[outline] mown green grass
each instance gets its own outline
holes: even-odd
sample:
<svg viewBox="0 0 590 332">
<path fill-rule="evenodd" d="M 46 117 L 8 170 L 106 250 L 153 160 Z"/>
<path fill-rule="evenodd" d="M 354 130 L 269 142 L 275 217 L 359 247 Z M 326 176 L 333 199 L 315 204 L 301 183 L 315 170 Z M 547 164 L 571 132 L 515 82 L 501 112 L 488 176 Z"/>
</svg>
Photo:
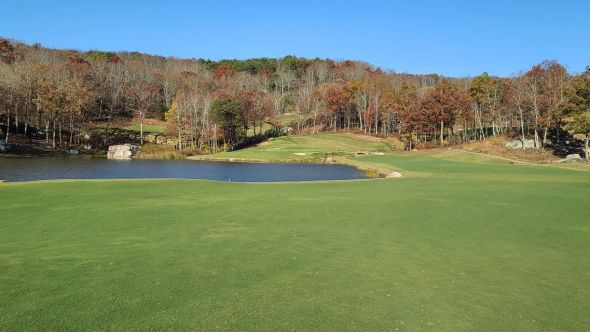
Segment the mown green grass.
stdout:
<svg viewBox="0 0 590 332">
<path fill-rule="evenodd" d="M 144 124 L 143 129 L 144 134 L 162 134 L 165 130 L 164 126 L 160 125 L 156 125 Z M 124 130 L 127 131 L 131 131 L 139 133 L 140 131 L 140 124 L 133 124 L 126 127 L 108 127 L 109 134 L 112 134 L 118 131 Z M 94 130 L 101 132 L 101 133 L 105 131 L 105 125 L 101 124 L 94 127 Z"/>
<path fill-rule="evenodd" d="M 460 330 L 551 331 L 586 330 L 590 324 L 590 172 L 509 163 L 452 152 L 434 155 L 408 154 L 362 157 L 363 162 L 385 164 L 424 175 L 385 180 L 297 183 L 228 183 L 190 180 L 80 181 L 0 184 L 0 330 L 240 330 L 244 331 L 281 330 L 456 331 Z"/>
<path fill-rule="evenodd" d="M 296 135 L 284 136 L 266 141 L 255 146 L 240 150 L 200 156 L 201 159 L 227 159 L 231 158 L 249 160 L 271 160 L 278 161 L 309 160 L 317 158 L 326 153 L 354 153 L 358 151 L 373 152 L 386 150 L 387 146 L 384 142 L 372 138 L 355 135 L 339 134 L 317 134 L 315 135 Z"/>
<path fill-rule="evenodd" d="M 164 132 L 165 128 L 161 125 L 156 125 L 144 124 L 143 127 L 143 132 L 146 133 L 157 134 L 161 134 Z M 134 124 L 127 127 L 123 128 L 125 130 L 139 132 L 141 131 L 140 124 Z"/>
</svg>

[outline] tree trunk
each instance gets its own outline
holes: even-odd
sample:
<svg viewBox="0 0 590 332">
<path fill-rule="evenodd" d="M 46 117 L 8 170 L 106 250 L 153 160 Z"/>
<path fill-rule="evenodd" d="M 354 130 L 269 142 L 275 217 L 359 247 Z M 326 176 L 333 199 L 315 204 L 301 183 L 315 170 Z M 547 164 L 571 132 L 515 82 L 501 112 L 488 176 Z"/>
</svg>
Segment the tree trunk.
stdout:
<svg viewBox="0 0 590 332">
<path fill-rule="evenodd" d="M 333 119 L 333 132 L 336 132 L 336 128 L 337 116 L 335 115 Z"/>
<path fill-rule="evenodd" d="M 177 110 L 177 121 L 178 139 L 178 150 L 182 150 L 183 146 L 182 145 L 181 124 L 180 119 L 180 114 Z"/>
<path fill-rule="evenodd" d="M 6 129 L 5 140 L 5 144 L 8 144 L 9 139 L 10 123 L 10 113 L 11 112 L 7 111 L 7 122 Z"/>
<path fill-rule="evenodd" d="M 70 118 L 70 124 L 69 128 L 70 132 L 69 139 L 68 148 L 72 148 L 71 147 L 73 143 L 73 131 L 74 133 L 73 126 L 73 115 L 71 115 Z"/>
<path fill-rule="evenodd" d="M 61 118 L 59 122 L 58 121 L 58 125 L 59 141 L 60 147 L 63 146 L 62 135 L 62 127 Z"/>
<path fill-rule="evenodd" d="M 362 113 L 360 109 L 360 107 L 358 111 L 359 124 L 359 128 L 362 129 L 363 127 L 362 117 Z"/>
<path fill-rule="evenodd" d="M 520 124 L 522 137 L 523 143 L 524 145 L 525 136 L 524 125 L 523 116 L 523 112 L 521 107 L 519 106 Z"/>
<path fill-rule="evenodd" d="M 143 112 L 140 111 L 140 144 L 143 145 Z"/>
<path fill-rule="evenodd" d="M 100 97 L 99 106 L 99 113 L 98 118 L 99 120 L 102 118 L 102 114 L 103 106 L 102 108 L 103 103 L 103 99 L 101 98 Z"/>
<path fill-rule="evenodd" d="M 536 99 L 534 102 L 535 118 L 535 127 L 534 132 L 535 138 L 534 136 L 535 142 L 535 146 L 538 150 L 540 147 L 540 139 L 538 129 L 538 112 L 536 103 Z"/>
<path fill-rule="evenodd" d="M 19 123 L 19 118 L 18 105 L 16 105 L 14 109 L 15 116 L 14 123 L 15 129 L 15 133 L 19 134 L 18 133 Z"/>
<path fill-rule="evenodd" d="M 441 120 L 440 125 L 441 125 L 440 134 L 440 144 L 441 148 L 443 144 L 443 138 L 444 138 L 443 134 L 444 130 L 444 122 L 445 121 Z"/>
<path fill-rule="evenodd" d="M 53 119 L 52 124 L 53 122 L 52 139 L 52 146 L 55 150 L 56 146 L 56 126 L 55 119 Z"/>
<path fill-rule="evenodd" d="M 590 162 L 590 152 L 589 145 L 590 135 L 586 134 L 585 145 L 585 156 L 586 162 Z"/>
<path fill-rule="evenodd" d="M 544 131 L 543 139 L 542 143 L 543 147 L 547 144 L 548 126 L 545 126 Z"/>
</svg>

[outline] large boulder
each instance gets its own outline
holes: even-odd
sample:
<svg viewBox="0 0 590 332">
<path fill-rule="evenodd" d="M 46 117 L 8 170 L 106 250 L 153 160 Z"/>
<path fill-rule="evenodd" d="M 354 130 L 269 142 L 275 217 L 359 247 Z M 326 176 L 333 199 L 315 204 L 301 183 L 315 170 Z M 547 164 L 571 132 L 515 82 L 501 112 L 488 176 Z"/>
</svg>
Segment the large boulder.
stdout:
<svg viewBox="0 0 590 332">
<path fill-rule="evenodd" d="M 536 148 L 535 140 L 530 139 L 526 139 L 522 141 L 523 143 L 523 148 L 525 149 L 532 148 Z"/>
<path fill-rule="evenodd" d="M 521 140 L 514 140 L 506 143 L 505 146 L 506 148 L 515 149 L 521 149 L 523 145 Z"/>
<path fill-rule="evenodd" d="M 122 145 L 113 145 L 109 146 L 109 149 L 107 155 L 107 159 L 122 160 L 131 159 L 139 150 L 141 148 L 135 145 L 127 144 Z"/>
<path fill-rule="evenodd" d="M 522 140 L 518 139 L 520 140 L 515 140 L 507 142 L 505 145 L 506 148 L 515 149 L 522 149 L 535 148 L 535 141 L 531 139 L 526 139 Z"/>
<path fill-rule="evenodd" d="M 145 141 L 149 143 L 156 143 L 157 137 L 156 135 L 148 134 L 149 135 L 145 135 L 144 140 Z"/>
<path fill-rule="evenodd" d="M 158 135 L 157 137 L 156 135 L 156 139 L 155 143 L 158 144 L 166 144 L 166 137 L 162 135 Z"/>
<path fill-rule="evenodd" d="M 582 159 L 580 155 L 578 154 L 569 154 L 563 159 L 561 159 L 557 162 L 562 163 L 572 163 L 582 161 Z"/>
</svg>

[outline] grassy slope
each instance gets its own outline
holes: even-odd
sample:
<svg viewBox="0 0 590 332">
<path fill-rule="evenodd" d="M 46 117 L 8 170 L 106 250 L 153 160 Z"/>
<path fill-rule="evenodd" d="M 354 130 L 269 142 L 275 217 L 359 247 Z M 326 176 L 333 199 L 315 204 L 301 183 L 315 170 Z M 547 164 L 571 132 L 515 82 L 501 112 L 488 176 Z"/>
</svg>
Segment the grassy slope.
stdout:
<svg viewBox="0 0 590 332">
<path fill-rule="evenodd" d="M 160 330 L 164 329 L 287 330 L 585 330 L 590 324 L 590 218 L 589 205 L 590 173 L 560 168 L 508 164 L 500 160 L 453 152 L 433 156 L 425 154 L 370 156 L 359 158 L 370 163 L 393 164 L 396 168 L 430 175 L 389 180 L 342 182 L 253 184 L 182 180 L 90 181 L 0 184 L 0 299 L 0 328 L 8 330 Z"/>
<path fill-rule="evenodd" d="M 164 127 L 161 125 L 144 124 L 143 127 L 143 132 L 146 134 L 150 133 L 153 134 L 162 134 L 164 131 Z M 130 131 L 140 132 L 142 130 L 141 129 L 139 124 L 133 124 L 129 126 L 122 129 L 124 129 Z"/>
<path fill-rule="evenodd" d="M 210 155 L 198 156 L 202 159 L 228 159 L 230 158 L 248 160 L 271 160 L 278 161 L 301 160 L 307 160 L 318 158 L 321 154 L 334 152 L 353 153 L 357 151 L 382 151 L 386 149 L 387 145 L 379 140 L 368 137 L 354 135 L 340 134 L 316 134 L 318 135 L 294 136 L 285 136 L 264 142 L 255 146 L 237 151 L 220 153 Z M 306 155 L 297 155 L 302 152 Z"/>
</svg>

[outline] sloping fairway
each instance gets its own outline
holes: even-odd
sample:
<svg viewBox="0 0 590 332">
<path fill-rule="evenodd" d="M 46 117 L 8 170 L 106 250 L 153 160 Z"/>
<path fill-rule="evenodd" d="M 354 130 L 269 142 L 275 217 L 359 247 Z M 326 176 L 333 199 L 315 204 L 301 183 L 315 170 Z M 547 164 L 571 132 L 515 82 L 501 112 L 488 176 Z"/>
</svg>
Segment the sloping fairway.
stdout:
<svg viewBox="0 0 590 332">
<path fill-rule="evenodd" d="M 347 134 L 315 134 L 317 135 L 285 136 L 269 140 L 252 147 L 236 151 L 199 156 L 198 159 L 227 159 L 231 158 L 247 160 L 271 160 L 276 161 L 299 160 L 307 160 L 316 158 L 325 153 L 354 153 L 358 151 L 364 151 L 368 152 L 383 151 L 387 148 L 387 145 L 378 139 L 366 136 Z"/>
<path fill-rule="evenodd" d="M 255 184 L 181 180 L 85 181 L 0 184 L 0 330 L 125 330 L 279 330 L 456 331 L 460 330 L 551 331 L 588 330 L 590 318 L 590 172 L 550 167 L 515 165 L 489 158 L 451 152 L 436 155 L 410 154 L 363 157 L 364 162 L 388 164 L 403 170 L 426 175 L 388 180 Z"/>
</svg>

